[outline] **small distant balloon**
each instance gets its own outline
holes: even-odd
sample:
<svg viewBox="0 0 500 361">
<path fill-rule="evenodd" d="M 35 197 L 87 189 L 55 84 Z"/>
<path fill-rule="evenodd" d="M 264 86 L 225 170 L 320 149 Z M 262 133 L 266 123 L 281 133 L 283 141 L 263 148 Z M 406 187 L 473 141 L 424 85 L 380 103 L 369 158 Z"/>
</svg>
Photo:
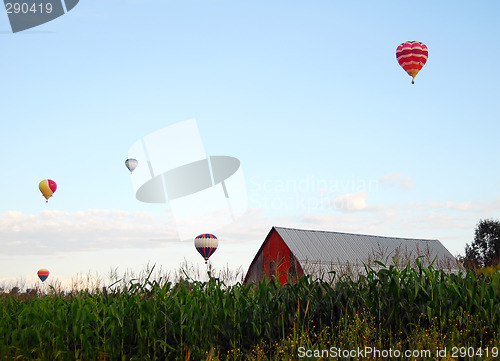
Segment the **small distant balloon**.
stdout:
<svg viewBox="0 0 500 361">
<path fill-rule="evenodd" d="M 37 273 L 40 280 L 43 282 L 47 279 L 49 275 L 49 271 L 46 269 L 40 269 Z"/>
<path fill-rule="evenodd" d="M 56 190 L 57 189 L 57 185 L 53 180 L 47 179 L 42 181 L 39 184 L 39 188 L 41 192 L 46 199 L 46 203 L 48 200 L 53 194 Z"/>
<path fill-rule="evenodd" d="M 126 167 L 128 168 L 131 174 L 132 174 L 133 170 L 138 166 L 138 161 L 135 159 L 127 159 L 125 162 Z"/>
<path fill-rule="evenodd" d="M 396 54 L 397 60 L 400 65 L 412 78 L 412 84 L 414 84 L 414 78 L 426 63 L 428 58 L 428 50 L 427 46 L 423 43 L 416 41 L 408 41 L 399 45 L 396 50 Z"/>
<path fill-rule="evenodd" d="M 216 250 L 218 246 L 218 240 L 216 236 L 212 234 L 201 234 L 195 238 L 194 243 L 195 247 L 205 260 L 205 263 L 207 263 L 209 258 Z"/>
</svg>

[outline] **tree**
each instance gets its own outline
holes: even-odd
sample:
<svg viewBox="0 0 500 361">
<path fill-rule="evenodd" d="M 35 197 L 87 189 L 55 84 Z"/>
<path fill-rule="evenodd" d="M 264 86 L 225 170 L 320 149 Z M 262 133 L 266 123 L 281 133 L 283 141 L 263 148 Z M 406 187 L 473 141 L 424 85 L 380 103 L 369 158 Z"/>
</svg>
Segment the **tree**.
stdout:
<svg viewBox="0 0 500 361">
<path fill-rule="evenodd" d="M 491 219 L 487 219 L 485 220 L 480 220 L 476 227 L 474 240 L 471 245 L 467 244 L 466 245 L 464 261 L 464 266 L 468 269 L 473 269 L 482 268 L 490 266 L 494 266 L 500 263 L 500 221 Z"/>
</svg>

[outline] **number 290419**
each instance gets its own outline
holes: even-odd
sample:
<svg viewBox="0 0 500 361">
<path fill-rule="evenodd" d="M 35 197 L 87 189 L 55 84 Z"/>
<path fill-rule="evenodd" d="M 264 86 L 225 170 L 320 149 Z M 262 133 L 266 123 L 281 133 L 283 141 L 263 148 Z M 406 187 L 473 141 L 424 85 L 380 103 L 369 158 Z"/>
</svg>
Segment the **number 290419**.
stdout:
<svg viewBox="0 0 500 361">
<path fill-rule="evenodd" d="M 6 10 L 7 14 L 12 14 L 45 13 L 51 13 L 53 9 L 51 2 L 45 3 L 36 3 L 31 4 L 18 2 L 14 2 L 12 3 L 5 3 Z"/>
</svg>

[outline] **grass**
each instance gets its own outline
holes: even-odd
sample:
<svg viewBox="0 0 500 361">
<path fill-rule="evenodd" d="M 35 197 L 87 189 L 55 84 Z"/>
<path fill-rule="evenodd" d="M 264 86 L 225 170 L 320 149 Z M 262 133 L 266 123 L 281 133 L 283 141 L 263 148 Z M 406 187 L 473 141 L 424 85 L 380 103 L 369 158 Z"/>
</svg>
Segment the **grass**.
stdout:
<svg viewBox="0 0 500 361">
<path fill-rule="evenodd" d="M 154 266 L 140 277 L 118 280 L 106 287 L 92 282 L 92 288 L 80 287 L 68 292 L 52 288 L 47 292 L 5 292 L 0 295 L 0 360 L 245 360 L 326 359 L 333 356 L 331 351 L 363 349 L 369 347 L 375 350 L 431 350 L 432 356 L 416 358 L 434 360 L 438 349 L 447 349 L 447 359 L 459 359 L 459 348 L 454 358 L 450 355 L 454 346 L 484 350 L 483 355 L 467 359 L 493 360 L 500 344 L 500 273 L 477 276 L 471 272 L 454 275 L 418 263 L 416 267 L 383 266 L 380 270 L 367 269 L 367 274 L 355 278 L 340 275 L 334 283 L 303 277 L 295 284 L 281 284 L 273 281 L 249 285 L 214 278 L 206 282 L 194 281 L 185 270 L 174 282 L 167 277 L 153 277 Z"/>
</svg>

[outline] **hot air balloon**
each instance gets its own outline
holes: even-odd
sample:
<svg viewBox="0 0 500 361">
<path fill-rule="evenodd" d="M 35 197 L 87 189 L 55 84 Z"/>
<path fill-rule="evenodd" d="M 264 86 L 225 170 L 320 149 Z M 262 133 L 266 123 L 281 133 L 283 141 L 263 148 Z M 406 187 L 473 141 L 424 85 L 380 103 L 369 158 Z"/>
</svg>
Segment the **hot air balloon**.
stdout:
<svg viewBox="0 0 500 361">
<path fill-rule="evenodd" d="M 132 174 L 133 170 L 137 167 L 138 163 L 139 162 L 135 159 L 127 159 L 125 162 L 126 167 L 128 168 L 131 174 Z"/>
<path fill-rule="evenodd" d="M 46 199 L 46 203 L 48 200 L 53 194 L 56 191 L 57 187 L 56 183 L 53 180 L 47 179 L 42 181 L 39 184 L 39 188 L 41 192 Z"/>
<path fill-rule="evenodd" d="M 399 45 L 396 50 L 396 54 L 397 60 L 400 65 L 412 78 L 412 84 L 414 84 L 414 78 L 426 63 L 428 58 L 428 49 L 426 45 L 420 42 L 414 41 L 408 41 Z"/>
<path fill-rule="evenodd" d="M 49 271 L 46 269 L 40 269 L 37 273 L 40 280 L 43 282 L 46 280 L 49 275 Z"/>
<path fill-rule="evenodd" d="M 212 234 L 201 234 L 195 238 L 194 243 L 195 247 L 205 260 L 205 263 L 207 263 L 209 258 L 216 250 L 218 246 L 218 240 L 216 236 Z"/>
</svg>

